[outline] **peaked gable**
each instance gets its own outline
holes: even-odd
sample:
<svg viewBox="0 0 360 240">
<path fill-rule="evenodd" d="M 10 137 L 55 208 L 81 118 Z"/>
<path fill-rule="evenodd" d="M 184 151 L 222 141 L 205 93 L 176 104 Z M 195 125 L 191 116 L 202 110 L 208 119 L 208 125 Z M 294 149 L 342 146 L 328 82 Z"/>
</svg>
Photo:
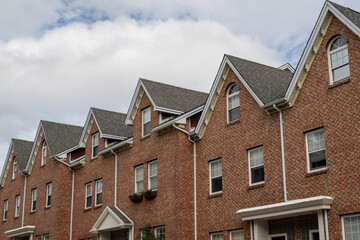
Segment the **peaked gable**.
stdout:
<svg viewBox="0 0 360 240">
<path fill-rule="evenodd" d="M 97 233 L 101 231 L 114 230 L 119 230 L 123 228 L 129 228 L 134 225 L 133 224 L 133 223 L 120 209 L 116 208 L 118 207 L 108 206 L 103 212 L 98 219 L 90 231 L 90 232 L 95 233 Z"/>
<path fill-rule="evenodd" d="M 187 89 L 171 85 L 140 78 L 136 88 L 126 116 L 126 124 L 132 125 L 143 94 L 146 93 L 152 105 L 153 105 L 154 111 L 158 111 L 176 115 L 179 115 L 183 113 L 193 109 L 204 104 L 208 96 L 208 94 L 201 92 Z"/>
</svg>

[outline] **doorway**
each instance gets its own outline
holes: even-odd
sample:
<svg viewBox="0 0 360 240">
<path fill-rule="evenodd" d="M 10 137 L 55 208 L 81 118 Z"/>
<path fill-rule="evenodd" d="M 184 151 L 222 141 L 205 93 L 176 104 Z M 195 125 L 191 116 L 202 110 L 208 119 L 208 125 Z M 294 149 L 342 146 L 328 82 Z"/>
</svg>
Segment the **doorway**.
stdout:
<svg viewBox="0 0 360 240">
<path fill-rule="evenodd" d="M 118 231 L 114 232 L 111 232 L 111 240 L 129 240 L 129 230 L 127 229 L 125 230 Z"/>
</svg>

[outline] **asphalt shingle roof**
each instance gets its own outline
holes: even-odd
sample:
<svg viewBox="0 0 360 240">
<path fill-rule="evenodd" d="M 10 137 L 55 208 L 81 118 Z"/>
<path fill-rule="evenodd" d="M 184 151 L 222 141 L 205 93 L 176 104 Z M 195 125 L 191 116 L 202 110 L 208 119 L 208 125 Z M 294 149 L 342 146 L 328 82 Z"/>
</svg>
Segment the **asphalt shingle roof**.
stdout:
<svg viewBox="0 0 360 240">
<path fill-rule="evenodd" d="M 186 112 L 204 104 L 206 102 L 208 95 L 207 93 L 191 90 L 170 85 L 162 83 L 151 81 L 152 80 L 141 79 L 147 90 L 154 102 L 156 106 L 184 112 Z"/>
<path fill-rule="evenodd" d="M 110 209 L 121 219 L 124 223 L 131 224 L 131 223 L 127 217 L 119 211 L 116 207 L 112 206 L 109 206 Z"/>
<path fill-rule="evenodd" d="M 291 81 L 293 74 L 289 71 L 276 68 L 268 66 L 258 63 L 246 60 L 229 55 L 226 55 L 236 69 L 254 92 L 264 104 L 269 103 L 277 99 L 284 97 L 287 89 Z"/>
<path fill-rule="evenodd" d="M 41 121 L 46 138 L 47 143 L 51 156 L 58 154 L 78 145 L 83 129 L 83 127 L 77 126 L 58 123 L 46 121 Z"/>
<path fill-rule="evenodd" d="M 360 13 L 356 11 L 346 7 L 340 5 L 330 1 L 329 2 L 336 8 L 346 17 L 351 21 L 358 27 L 360 28 Z"/>
<path fill-rule="evenodd" d="M 131 137 L 132 135 L 132 127 L 130 126 L 125 125 L 125 122 L 126 114 L 111 111 L 100 109 L 95 108 L 91 108 L 95 118 L 99 126 L 98 126 L 103 134 L 107 134 L 116 136 L 127 137 Z"/>
<path fill-rule="evenodd" d="M 29 159 L 31 152 L 33 144 L 33 142 L 17 139 L 12 139 L 13 141 L 15 153 L 15 160 L 17 161 L 20 172 L 26 169 L 27 163 Z"/>
</svg>

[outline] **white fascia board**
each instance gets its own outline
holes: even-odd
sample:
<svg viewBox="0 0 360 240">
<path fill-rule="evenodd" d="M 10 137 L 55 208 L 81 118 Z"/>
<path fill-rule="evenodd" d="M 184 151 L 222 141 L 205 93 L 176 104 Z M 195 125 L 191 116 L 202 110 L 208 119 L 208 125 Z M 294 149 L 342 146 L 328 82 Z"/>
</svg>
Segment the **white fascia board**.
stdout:
<svg viewBox="0 0 360 240">
<path fill-rule="evenodd" d="M 297 81 L 301 74 L 304 69 L 307 59 L 312 50 L 313 44 L 314 46 L 315 41 L 321 30 L 321 27 L 328 12 L 330 11 L 336 17 L 341 21 L 352 31 L 360 37 L 360 29 L 346 17 L 338 10 L 327 0 L 324 5 L 316 23 L 309 39 L 307 43 L 304 51 L 301 57 L 298 65 L 292 79 L 288 89 L 285 95 L 285 100 L 290 100 L 292 94 L 296 86 Z"/>
<path fill-rule="evenodd" d="M 101 152 L 100 150 L 98 154 L 101 155 L 111 152 L 111 150 L 114 150 L 128 144 L 131 145 L 133 144 L 133 138 L 129 138 L 131 139 L 125 140 L 123 141 L 114 145 L 112 145 L 112 146 L 102 150 Z"/>
<path fill-rule="evenodd" d="M 32 158 L 35 153 L 35 150 L 38 139 L 40 136 L 41 129 L 43 131 L 44 137 L 46 141 L 45 131 L 43 129 L 42 122 L 40 121 L 35 137 L 33 144 L 33 145 L 30 156 L 29 157 L 25 171 L 25 173 L 31 174 L 30 173 L 30 166 L 32 165 L 31 161 L 32 163 Z"/>
<path fill-rule="evenodd" d="M 104 138 L 117 140 L 121 140 L 121 141 L 126 139 L 126 137 L 113 135 L 109 134 L 102 134 L 102 136 L 100 137 Z"/>
<path fill-rule="evenodd" d="M 27 236 L 34 233 L 35 227 L 36 226 L 26 226 L 22 227 L 6 231 L 4 234 L 9 238 L 18 237 Z"/>
<path fill-rule="evenodd" d="M 206 103 L 204 109 L 203 113 L 200 118 L 199 122 L 195 130 L 195 133 L 198 134 L 205 120 L 205 117 L 210 108 L 211 103 L 216 91 L 226 65 L 228 65 L 232 70 L 245 87 L 259 105 L 261 108 L 264 104 L 263 103 L 250 87 L 241 75 L 236 69 L 226 55 L 224 55 L 224 57 L 216 76 Z"/>
<path fill-rule="evenodd" d="M 171 114 L 179 115 L 183 113 L 184 113 L 184 112 L 177 110 L 167 108 L 156 106 L 154 107 L 154 111 L 165 112 Z"/>
<path fill-rule="evenodd" d="M 185 119 L 202 111 L 203 111 L 204 107 L 204 105 L 202 105 L 198 107 L 183 114 L 175 118 L 160 125 L 152 129 L 152 132 L 157 132 L 163 129 L 173 125 L 173 123 L 176 123 L 182 120 L 183 119 Z"/>
<path fill-rule="evenodd" d="M 8 164 L 9 165 L 11 161 L 11 153 L 13 152 L 12 150 L 14 146 L 13 139 L 12 139 L 10 143 L 10 144 L 6 158 L 5 163 L 4 163 L 0 179 L 1 179 L 0 184 L 1 187 L 3 187 L 5 182 L 5 175 L 9 169 L 9 168 Z"/>
<path fill-rule="evenodd" d="M 291 64 L 287 63 L 285 64 L 281 65 L 283 66 L 278 67 L 278 69 L 285 70 L 287 69 L 293 73 L 295 72 L 295 70 L 292 66 Z"/>
<path fill-rule="evenodd" d="M 80 145 L 77 145 L 73 147 L 66 150 L 65 151 L 55 155 L 49 157 L 51 158 L 60 157 L 71 152 L 80 148 Z"/>
<path fill-rule="evenodd" d="M 307 213 L 313 211 L 324 209 L 330 209 L 332 204 L 334 200 L 332 197 L 326 196 L 318 196 L 304 199 L 300 199 L 292 200 L 285 202 L 256 207 L 238 210 L 236 213 L 239 216 L 244 220 L 248 220 L 263 219 L 281 217 L 285 216 L 298 215 L 302 213 Z"/>
</svg>

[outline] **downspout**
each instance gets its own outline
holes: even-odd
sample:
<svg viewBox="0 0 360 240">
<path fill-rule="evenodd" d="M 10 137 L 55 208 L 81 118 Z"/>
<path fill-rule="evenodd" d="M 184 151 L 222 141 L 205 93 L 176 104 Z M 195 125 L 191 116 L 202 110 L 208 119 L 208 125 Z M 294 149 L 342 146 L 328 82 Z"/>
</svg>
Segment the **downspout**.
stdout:
<svg viewBox="0 0 360 240">
<path fill-rule="evenodd" d="M 23 202 L 22 217 L 22 228 L 24 225 L 24 220 L 25 206 L 26 196 L 25 198 L 26 191 L 27 177 L 28 176 L 24 175 L 25 178 L 24 183 L 24 189 L 23 198 Z"/>
<path fill-rule="evenodd" d="M 194 155 L 194 193 L 194 240 L 197 240 L 197 187 L 196 166 L 197 153 L 196 150 L 196 142 L 190 138 L 189 134 L 190 133 L 176 126 L 174 122 L 173 124 L 173 127 L 188 135 L 188 140 L 193 143 Z"/>
<path fill-rule="evenodd" d="M 282 164 L 283 178 L 283 182 L 284 200 L 286 203 L 287 199 L 287 192 L 286 175 L 285 159 L 284 146 L 284 142 L 283 129 L 283 125 L 282 112 L 274 103 L 273 105 L 274 109 L 275 109 L 279 112 L 280 124 L 280 128 L 281 146 Z"/>
<path fill-rule="evenodd" d="M 70 224 L 70 228 L 69 239 L 72 240 L 72 236 L 73 220 L 73 213 L 74 197 L 74 182 L 75 174 L 74 170 L 70 167 L 70 165 L 63 161 L 62 160 L 62 159 L 55 156 L 55 160 L 63 164 L 69 168 L 69 169 L 72 173 L 72 185 L 71 202 L 71 209 Z"/>
</svg>

